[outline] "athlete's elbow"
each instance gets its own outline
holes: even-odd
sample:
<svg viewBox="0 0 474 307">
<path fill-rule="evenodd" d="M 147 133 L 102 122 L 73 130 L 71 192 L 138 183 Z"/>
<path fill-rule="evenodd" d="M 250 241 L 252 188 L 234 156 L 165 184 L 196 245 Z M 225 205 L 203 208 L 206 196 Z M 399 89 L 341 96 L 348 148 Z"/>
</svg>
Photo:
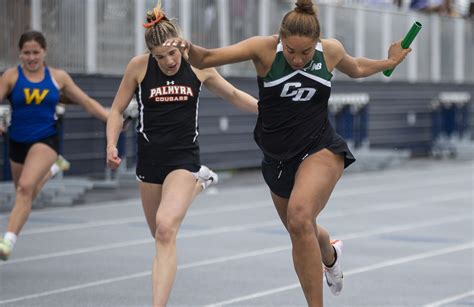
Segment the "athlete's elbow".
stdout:
<svg viewBox="0 0 474 307">
<path fill-rule="evenodd" d="M 196 68 L 199 69 L 203 69 L 207 68 L 204 64 L 202 60 L 194 60 L 190 59 L 190 64 Z"/>
<path fill-rule="evenodd" d="M 214 66 L 209 63 L 209 58 L 205 56 L 203 56 L 197 61 L 195 66 L 200 69 L 205 69 L 213 67 Z"/>
<path fill-rule="evenodd" d="M 244 101 L 241 94 L 239 90 L 235 89 L 234 88 L 226 99 L 230 102 L 235 106 L 239 108 L 241 108 L 244 103 L 243 103 Z"/>
<path fill-rule="evenodd" d="M 359 68 L 352 70 L 347 73 L 347 74 L 349 77 L 354 79 L 361 78 L 365 77 L 365 74 L 363 69 Z"/>
</svg>

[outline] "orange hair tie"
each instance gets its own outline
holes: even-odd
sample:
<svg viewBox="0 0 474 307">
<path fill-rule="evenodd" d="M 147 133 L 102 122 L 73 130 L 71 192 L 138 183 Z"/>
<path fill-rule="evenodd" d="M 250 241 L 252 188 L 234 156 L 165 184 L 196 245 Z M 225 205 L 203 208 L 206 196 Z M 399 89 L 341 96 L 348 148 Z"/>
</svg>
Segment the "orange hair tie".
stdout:
<svg viewBox="0 0 474 307">
<path fill-rule="evenodd" d="M 146 28 L 150 28 L 159 22 L 164 18 L 165 18 L 165 14 L 161 13 L 159 9 L 155 8 L 154 9 L 154 14 L 156 19 L 148 23 L 143 24 L 144 27 Z"/>
</svg>

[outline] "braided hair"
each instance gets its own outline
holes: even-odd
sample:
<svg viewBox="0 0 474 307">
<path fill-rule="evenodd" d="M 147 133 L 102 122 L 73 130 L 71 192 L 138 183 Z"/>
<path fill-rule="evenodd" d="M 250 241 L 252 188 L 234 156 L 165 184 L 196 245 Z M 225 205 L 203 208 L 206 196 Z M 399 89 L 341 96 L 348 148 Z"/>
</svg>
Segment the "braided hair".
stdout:
<svg viewBox="0 0 474 307">
<path fill-rule="evenodd" d="M 161 1 L 159 0 L 157 4 L 152 10 L 147 11 L 146 17 L 147 23 L 143 24 L 146 29 L 145 34 L 145 40 L 147 47 L 150 51 L 157 46 L 161 46 L 167 39 L 181 36 L 180 35 L 180 32 L 178 27 L 166 16 L 164 12 L 161 8 Z"/>
</svg>

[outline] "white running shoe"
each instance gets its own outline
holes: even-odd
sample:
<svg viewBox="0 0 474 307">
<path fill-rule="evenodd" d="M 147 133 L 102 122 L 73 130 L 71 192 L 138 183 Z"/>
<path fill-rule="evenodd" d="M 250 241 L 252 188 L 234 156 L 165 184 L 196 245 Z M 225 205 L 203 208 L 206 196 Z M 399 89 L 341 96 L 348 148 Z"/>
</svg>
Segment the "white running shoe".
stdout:
<svg viewBox="0 0 474 307">
<path fill-rule="evenodd" d="M 58 155 L 58 158 L 55 163 L 59 168 L 62 171 L 67 171 L 69 170 L 71 165 L 69 161 L 65 159 L 62 155 Z"/>
<path fill-rule="evenodd" d="M 10 255 L 11 255 L 12 249 L 13 248 L 11 243 L 8 241 L 0 238 L 0 260 L 7 261 Z"/>
<path fill-rule="evenodd" d="M 200 182 L 203 187 L 203 190 L 207 188 L 208 186 L 213 185 L 218 183 L 218 175 L 207 167 L 208 166 L 202 165 L 200 169 L 197 173 L 197 178 L 198 182 Z"/>
<path fill-rule="evenodd" d="M 331 243 L 336 253 L 336 260 L 334 264 L 330 267 L 324 266 L 324 272 L 326 279 L 326 281 L 333 295 L 338 295 L 341 293 L 343 286 L 343 275 L 341 267 L 341 262 L 343 243 L 339 240 L 331 240 Z"/>
</svg>

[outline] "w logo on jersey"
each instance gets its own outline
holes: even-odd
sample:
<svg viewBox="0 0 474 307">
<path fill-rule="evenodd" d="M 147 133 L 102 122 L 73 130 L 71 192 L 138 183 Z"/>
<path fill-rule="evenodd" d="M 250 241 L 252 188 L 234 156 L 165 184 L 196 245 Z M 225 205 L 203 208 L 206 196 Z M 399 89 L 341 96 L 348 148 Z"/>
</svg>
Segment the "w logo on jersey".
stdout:
<svg viewBox="0 0 474 307">
<path fill-rule="evenodd" d="M 282 91 L 280 95 L 282 97 L 293 97 L 292 100 L 295 101 L 308 101 L 312 99 L 316 92 L 316 88 L 301 88 L 302 84 L 299 82 L 291 82 L 285 84 Z"/>
<path fill-rule="evenodd" d="M 40 94 L 40 89 L 35 88 L 31 90 L 30 88 L 24 88 L 24 92 L 26 104 L 29 105 L 31 104 L 34 99 L 36 105 L 37 105 L 41 104 L 47 94 L 48 94 L 49 90 L 47 89 L 43 89 Z"/>
</svg>

